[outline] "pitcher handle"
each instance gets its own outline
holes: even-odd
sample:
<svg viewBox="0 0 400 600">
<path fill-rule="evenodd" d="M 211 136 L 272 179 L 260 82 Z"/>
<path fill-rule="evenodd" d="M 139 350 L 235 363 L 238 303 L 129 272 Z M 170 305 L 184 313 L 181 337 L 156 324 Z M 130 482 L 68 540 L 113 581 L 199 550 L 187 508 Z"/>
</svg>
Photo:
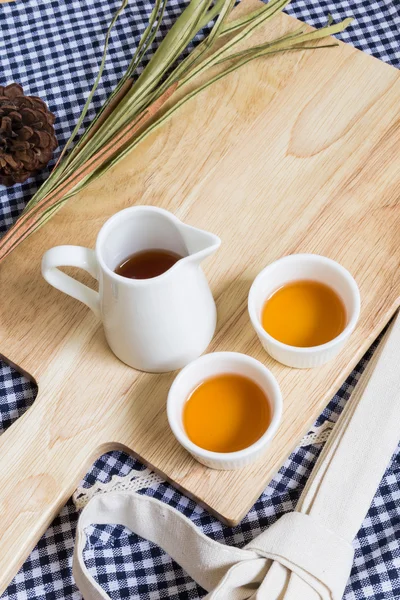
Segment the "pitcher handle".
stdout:
<svg viewBox="0 0 400 600">
<path fill-rule="evenodd" d="M 93 250 L 84 247 L 71 245 L 64 245 L 51 248 L 43 255 L 41 268 L 44 279 L 52 286 L 70 296 L 84 303 L 100 318 L 100 300 L 99 293 L 91 289 L 60 270 L 58 267 L 63 266 L 70 266 L 82 268 L 98 281 L 98 265 L 95 253 Z"/>
</svg>

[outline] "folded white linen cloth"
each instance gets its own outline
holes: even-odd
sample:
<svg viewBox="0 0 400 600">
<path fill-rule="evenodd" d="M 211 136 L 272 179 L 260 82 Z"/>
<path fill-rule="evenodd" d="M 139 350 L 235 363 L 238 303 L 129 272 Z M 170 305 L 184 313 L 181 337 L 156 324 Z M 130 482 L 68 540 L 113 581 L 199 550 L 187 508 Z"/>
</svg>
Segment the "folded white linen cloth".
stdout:
<svg viewBox="0 0 400 600">
<path fill-rule="evenodd" d="M 350 573 L 353 560 L 352 542 L 367 512 L 383 474 L 400 438 L 400 316 L 397 316 L 368 365 L 329 438 L 316 464 L 294 512 L 285 515 L 242 549 L 227 546 L 209 539 L 189 520 L 176 510 L 154 499 L 131 492 L 114 492 L 94 497 L 83 510 L 78 522 L 73 567 L 75 580 L 85 600 L 104 600 L 109 598 L 88 572 L 83 560 L 83 552 L 86 542 L 85 529 L 91 524 L 121 524 L 163 548 L 197 583 L 208 591 L 206 600 L 341 600 Z"/>
</svg>

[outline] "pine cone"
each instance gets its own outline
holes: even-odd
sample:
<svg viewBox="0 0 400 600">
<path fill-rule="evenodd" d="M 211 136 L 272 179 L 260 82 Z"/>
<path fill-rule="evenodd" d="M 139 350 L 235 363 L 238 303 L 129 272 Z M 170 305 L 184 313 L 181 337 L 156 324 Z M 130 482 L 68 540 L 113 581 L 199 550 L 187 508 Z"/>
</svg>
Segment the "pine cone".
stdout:
<svg viewBox="0 0 400 600">
<path fill-rule="evenodd" d="M 53 156 L 53 152 L 58 145 L 55 134 L 53 125 L 55 118 L 46 105 L 40 98 L 33 96 L 25 96 L 22 87 L 18 84 L 14 83 L 4 87 L 0 85 L 0 184 L 11 186 L 17 183 L 22 183 L 35 173 L 45 167 Z"/>
</svg>

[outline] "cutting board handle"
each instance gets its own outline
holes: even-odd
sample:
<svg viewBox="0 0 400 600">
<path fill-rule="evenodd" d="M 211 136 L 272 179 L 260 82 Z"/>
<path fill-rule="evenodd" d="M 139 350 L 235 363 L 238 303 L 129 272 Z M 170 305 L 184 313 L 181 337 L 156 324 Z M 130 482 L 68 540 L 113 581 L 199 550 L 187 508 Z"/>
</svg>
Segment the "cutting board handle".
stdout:
<svg viewBox="0 0 400 600">
<path fill-rule="evenodd" d="M 46 529 L 71 495 L 94 457 L 90 456 L 90 439 L 86 445 L 79 442 L 73 436 L 66 438 L 60 437 L 60 431 L 52 437 L 51 427 L 45 434 L 43 423 L 53 416 L 47 407 L 37 399 L 33 406 L 8 429 L 0 438 L 0 594 L 4 591 Z M 85 455 L 77 449 L 85 446 Z"/>
</svg>

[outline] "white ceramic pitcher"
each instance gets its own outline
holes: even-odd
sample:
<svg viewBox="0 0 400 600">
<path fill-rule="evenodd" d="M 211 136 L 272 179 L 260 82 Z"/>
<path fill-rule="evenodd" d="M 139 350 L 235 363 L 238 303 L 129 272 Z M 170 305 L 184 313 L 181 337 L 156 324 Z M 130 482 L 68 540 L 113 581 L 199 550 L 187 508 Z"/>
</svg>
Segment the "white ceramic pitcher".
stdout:
<svg viewBox="0 0 400 600">
<path fill-rule="evenodd" d="M 217 250 L 221 242 L 218 237 L 210 233 L 184 224 L 172 214 L 165 210 L 150 206 L 136 206 L 118 212 L 105 223 L 98 235 L 95 250 L 77 246 L 59 246 L 46 251 L 42 261 L 42 274 L 51 285 L 86 304 L 103 322 L 106 338 L 111 349 L 118 358 L 132 367 L 148 372 L 164 372 L 181 368 L 204 352 L 213 337 L 216 325 L 216 306 L 200 263 Z M 131 279 L 115 274 L 114 269 L 133 253 L 147 249 L 163 249 L 172 251 L 184 257 L 164 273 L 151 279 Z M 73 266 L 83 268 L 99 281 L 99 292 L 96 292 L 59 270 L 58 266 Z"/>
</svg>

